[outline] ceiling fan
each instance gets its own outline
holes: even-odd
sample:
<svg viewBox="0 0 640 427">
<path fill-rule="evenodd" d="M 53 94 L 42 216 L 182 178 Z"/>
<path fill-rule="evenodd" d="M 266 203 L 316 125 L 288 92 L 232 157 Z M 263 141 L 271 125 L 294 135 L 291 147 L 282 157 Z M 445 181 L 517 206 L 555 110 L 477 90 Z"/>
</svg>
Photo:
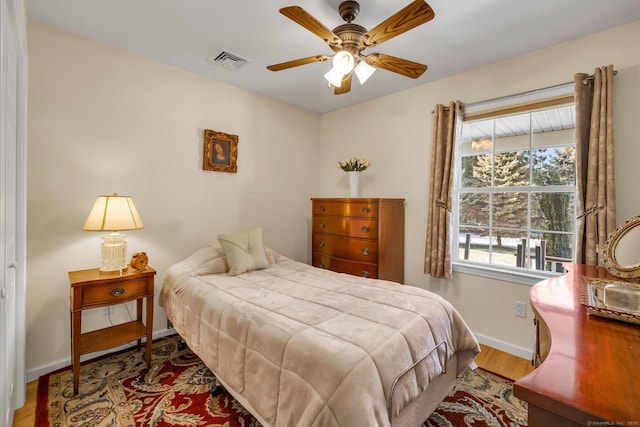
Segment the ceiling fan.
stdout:
<svg viewBox="0 0 640 427">
<path fill-rule="evenodd" d="M 415 79 L 419 77 L 428 69 L 426 65 L 380 53 L 363 54 L 364 49 L 371 48 L 433 19 L 435 15 L 431 7 L 423 0 L 415 0 L 370 30 L 352 22 L 361 10 L 358 2 L 349 0 L 339 4 L 339 14 L 346 23 L 330 30 L 302 8 L 298 6 L 291 6 L 280 9 L 281 13 L 324 40 L 336 54 L 332 55 L 322 54 L 271 65 L 266 68 L 272 71 L 279 71 L 298 66 L 323 61 L 333 58 L 333 67 L 324 77 L 335 87 L 334 95 L 349 93 L 354 70 L 362 84 L 377 67 Z"/>
</svg>

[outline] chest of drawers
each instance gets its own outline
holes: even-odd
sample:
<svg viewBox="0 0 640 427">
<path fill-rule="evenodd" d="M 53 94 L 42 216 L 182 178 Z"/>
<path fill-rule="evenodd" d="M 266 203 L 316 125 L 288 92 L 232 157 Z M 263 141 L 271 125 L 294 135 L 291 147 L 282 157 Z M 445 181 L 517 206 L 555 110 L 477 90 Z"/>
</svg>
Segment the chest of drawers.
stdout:
<svg viewBox="0 0 640 427">
<path fill-rule="evenodd" d="M 404 199 L 338 198 L 312 198 L 312 265 L 334 271 L 372 278 L 376 278 L 403 283 L 404 279 Z"/>
</svg>

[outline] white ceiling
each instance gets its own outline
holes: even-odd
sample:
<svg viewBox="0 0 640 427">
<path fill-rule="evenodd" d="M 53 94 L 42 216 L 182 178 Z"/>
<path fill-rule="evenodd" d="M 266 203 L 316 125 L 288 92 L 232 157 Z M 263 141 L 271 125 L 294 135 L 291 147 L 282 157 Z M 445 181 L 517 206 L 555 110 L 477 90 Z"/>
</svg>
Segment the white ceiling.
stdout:
<svg viewBox="0 0 640 427">
<path fill-rule="evenodd" d="M 428 0 L 436 15 L 433 20 L 365 52 L 378 52 L 429 65 L 428 70 L 416 80 L 379 69 L 362 87 L 355 78 L 350 93 L 335 96 L 322 76 L 329 68 L 329 62 L 314 63 L 277 72 L 267 71 L 267 65 L 319 54 L 333 54 L 321 39 L 278 12 L 281 7 L 299 5 L 330 29 L 344 23 L 337 12 L 339 0 L 26 0 L 28 18 L 44 22 L 59 28 L 124 49 L 317 113 L 325 113 L 419 85 L 521 54 L 640 19 L 640 0 Z M 411 0 L 360 0 L 360 13 L 354 22 L 370 29 L 408 4 Z M 207 61 L 221 49 L 252 60 L 237 71 L 231 71 Z"/>
</svg>

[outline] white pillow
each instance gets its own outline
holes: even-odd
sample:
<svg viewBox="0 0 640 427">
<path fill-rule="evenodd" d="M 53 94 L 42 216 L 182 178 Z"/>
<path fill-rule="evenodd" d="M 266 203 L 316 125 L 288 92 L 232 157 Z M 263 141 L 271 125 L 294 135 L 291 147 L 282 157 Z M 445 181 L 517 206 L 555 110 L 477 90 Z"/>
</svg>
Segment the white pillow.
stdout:
<svg viewBox="0 0 640 427">
<path fill-rule="evenodd" d="M 245 232 L 222 234 L 218 235 L 218 239 L 225 253 L 229 267 L 228 275 L 233 276 L 249 271 L 267 268 L 269 263 L 265 255 L 262 236 L 262 231 L 259 227 Z"/>
<path fill-rule="evenodd" d="M 228 267 L 225 255 L 223 249 L 220 247 L 215 247 L 211 245 L 200 249 L 183 261 L 189 265 L 190 265 L 196 275 L 219 274 L 228 272 Z"/>
</svg>

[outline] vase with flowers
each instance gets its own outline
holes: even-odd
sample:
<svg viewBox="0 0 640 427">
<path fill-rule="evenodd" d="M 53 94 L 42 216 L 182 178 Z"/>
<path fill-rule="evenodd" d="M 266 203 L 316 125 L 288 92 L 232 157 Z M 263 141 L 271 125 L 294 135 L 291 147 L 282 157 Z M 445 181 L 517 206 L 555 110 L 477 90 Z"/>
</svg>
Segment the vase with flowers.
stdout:
<svg viewBox="0 0 640 427">
<path fill-rule="evenodd" d="M 350 158 L 339 161 L 337 166 L 344 171 L 346 171 L 349 177 L 350 191 L 350 198 L 356 198 L 360 197 L 360 173 L 370 167 L 372 163 L 368 160 L 355 157 Z"/>
</svg>

